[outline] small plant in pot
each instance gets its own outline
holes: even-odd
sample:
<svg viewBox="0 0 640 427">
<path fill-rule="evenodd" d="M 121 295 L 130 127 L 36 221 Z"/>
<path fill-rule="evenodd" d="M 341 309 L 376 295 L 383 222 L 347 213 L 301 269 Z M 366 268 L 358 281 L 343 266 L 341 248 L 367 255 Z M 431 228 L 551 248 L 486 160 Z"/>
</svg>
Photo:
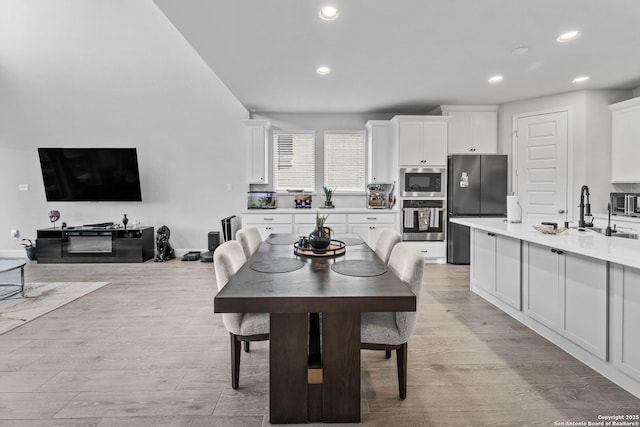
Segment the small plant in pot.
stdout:
<svg viewBox="0 0 640 427">
<path fill-rule="evenodd" d="M 20 244 L 24 246 L 28 260 L 37 260 L 36 249 L 35 244 L 29 239 L 22 239 L 21 243 Z"/>
<path fill-rule="evenodd" d="M 316 214 L 316 228 L 309 236 L 309 243 L 314 250 L 323 250 L 330 246 L 331 240 L 331 228 L 325 226 L 325 222 L 329 215 L 320 215 L 318 211 Z"/>
<path fill-rule="evenodd" d="M 335 189 L 336 188 L 332 189 L 326 186 L 323 186 L 323 188 L 325 196 L 325 200 L 324 207 L 327 208 L 334 208 L 334 206 L 332 202 L 332 198 L 334 191 L 335 193 Z"/>
</svg>

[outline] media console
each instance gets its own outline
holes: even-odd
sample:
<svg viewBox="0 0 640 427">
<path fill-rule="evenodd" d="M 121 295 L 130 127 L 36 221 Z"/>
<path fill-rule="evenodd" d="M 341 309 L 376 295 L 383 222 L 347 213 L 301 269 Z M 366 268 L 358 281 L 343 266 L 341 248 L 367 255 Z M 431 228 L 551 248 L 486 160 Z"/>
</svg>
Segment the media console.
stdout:
<svg viewBox="0 0 640 427">
<path fill-rule="evenodd" d="M 37 230 L 36 249 L 38 263 L 129 263 L 144 262 L 154 257 L 154 227 L 140 227 L 133 229 L 125 229 L 105 227 L 94 227 L 83 226 L 68 228 L 50 228 Z"/>
</svg>

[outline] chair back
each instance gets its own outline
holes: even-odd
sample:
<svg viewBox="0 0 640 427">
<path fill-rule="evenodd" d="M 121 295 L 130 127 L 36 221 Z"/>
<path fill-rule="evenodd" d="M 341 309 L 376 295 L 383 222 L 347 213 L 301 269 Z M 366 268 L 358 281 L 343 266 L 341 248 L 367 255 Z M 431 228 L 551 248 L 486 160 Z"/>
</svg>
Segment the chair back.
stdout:
<svg viewBox="0 0 640 427">
<path fill-rule="evenodd" d="M 236 232 L 236 238 L 240 243 L 247 259 L 251 257 L 262 243 L 262 239 L 260 233 L 258 229 L 254 227 L 248 228 L 242 228 Z"/>
<path fill-rule="evenodd" d="M 382 229 L 376 241 L 374 251 L 383 262 L 388 263 L 390 255 L 394 246 L 402 241 L 402 237 L 397 231 L 390 229 Z"/>
<path fill-rule="evenodd" d="M 247 259 L 241 245 L 236 241 L 230 240 L 217 247 L 214 253 L 214 262 L 217 286 L 219 291 L 225 286 L 233 275 L 243 266 Z"/>
<path fill-rule="evenodd" d="M 413 291 L 416 296 L 416 312 L 396 312 L 396 323 L 402 340 L 406 342 L 414 331 L 417 318 L 417 311 L 419 307 L 424 265 L 424 259 L 421 253 L 408 243 L 399 243 L 394 246 L 389 259 L 389 266 L 408 287 Z"/>
</svg>

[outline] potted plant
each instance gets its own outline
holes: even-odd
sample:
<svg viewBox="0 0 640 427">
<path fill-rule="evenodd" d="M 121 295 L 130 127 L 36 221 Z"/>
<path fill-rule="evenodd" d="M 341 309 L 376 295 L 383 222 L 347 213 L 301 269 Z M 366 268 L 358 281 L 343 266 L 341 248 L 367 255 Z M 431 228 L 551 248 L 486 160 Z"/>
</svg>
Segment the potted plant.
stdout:
<svg viewBox="0 0 640 427">
<path fill-rule="evenodd" d="M 35 244 L 29 239 L 22 239 L 21 243 L 20 244 L 24 246 L 28 260 L 37 260 L 36 249 Z"/>
<path fill-rule="evenodd" d="M 334 208 L 334 206 L 332 202 L 332 198 L 334 191 L 335 193 L 335 189 L 336 188 L 332 189 L 326 186 L 323 186 L 323 188 L 325 196 L 325 200 L 324 207 L 327 208 Z"/>
<path fill-rule="evenodd" d="M 309 244 L 316 250 L 323 250 L 327 248 L 330 244 L 331 240 L 331 228 L 325 226 L 325 222 L 329 215 L 320 215 L 318 211 L 316 214 L 316 228 L 309 236 Z"/>
</svg>

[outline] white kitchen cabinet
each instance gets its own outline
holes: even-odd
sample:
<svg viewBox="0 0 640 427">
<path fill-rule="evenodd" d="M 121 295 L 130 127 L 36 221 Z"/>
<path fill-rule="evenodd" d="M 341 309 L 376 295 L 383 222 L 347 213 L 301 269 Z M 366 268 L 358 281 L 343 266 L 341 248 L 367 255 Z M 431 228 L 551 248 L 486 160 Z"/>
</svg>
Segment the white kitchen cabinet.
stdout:
<svg viewBox="0 0 640 427">
<path fill-rule="evenodd" d="M 471 279 L 473 284 L 502 300 L 517 310 L 521 310 L 521 259 L 520 240 L 503 236 L 477 229 L 473 229 L 473 245 L 471 265 Z"/>
<path fill-rule="evenodd" d="M 612 285 L 613 289 L 612 314 L 612 362 L 614 366 L 636 380 L 640 382 L 640 333 L 638 333 L 638 325 L 640 325 L 640 270 L 634 268 L 613 264 L 611 268 Z"/>
<path fill-rule="evenodd" d="M 392 120 L 396 126 L 397 138 L 399 150 L 399 166 L 446 166 L 447 158 L 447 125 L 448 117 L 440 116 L 395 116 Z"/>
<path fill-rule="evenodd" d="M 396 181 L 396 176 L 398 167 L 397 158 L 397 147 L 393 132 L 393 126 L 391 122 L 387 120 L 371 120 L 366 123 L 367 135 L 367 157 L 368 179 L 368 183 L 390 183 Z"/>
<path fill-rule="evenodd" d="M 297 212 L 294 216 L 294 224 L 295 233 L 299 235 L 307 235 L 314 231 L 316 226 L 316 213 L 303 213 L 299 214 Z M 326 210 L 321 210 L 319 214 L 323 215 L 330 214 L 325 223 L 325 226 L 330 227 L 334 233 L 347 233 L 346 214 L 333 214 Z"/>
<path fill-rule="evenodd" d="M 449 154 L 496 154 L 498 141 L 498 106 L 479 105 L 443 105 L 441 108 L 442 114 L 452 118 L 448 123 L 448 143 L 447 145 Z"/>
<path fill-rule="evenodd" d="M 374 248 L 379 234 L 380 230 L 385 229 L 392 229 L 397 230 L 396 219 L 397 221 L 397 214 L 393 213 L 385 213 L 372 211 L 371 213 L 359 214 L 348 214 L 348 232 L 356 234 L 364 240 L 369 247 Z"/>
<path fill-rule="evenodd" d="M 262 212 L 260 213 L 250 213 L 242 215 L 242 228 L 253 227 L 258 229 L 263 240 L 264 240 L 272 233 L 293 233 L 293 215 L 289 214 L 266 213 Z"/>
<path fill-rule="evenodd" d="M 525 311 L 527 315 L 555 331 L 584 349 L 604 360 L 608 358 L 607 326 L 608 282 L 607 265 L 605 261 L 587 257 L 528 242 L 528 255 L 526 260 L 528 267 L 525 279 L 526 298 Z"/>
<path fill-rule="evenodd" d="M 248 180 L 249 184 L 266 184 L 269 182 L 268 178 L 269 174 L 268 137 L 268 132 L 270 125 L 269 121 L 265 120 L 252 119 L 242 120 L 246 128 L 246 138 L 249 148 Z"/>
<path fill-rule="evenodd" d="M 637 143 L 640 139 L 640 97 L 618 103 L 608 106 L 612 112 L 612 136 L 611 145 L 612 177 L 611 179 L 612 183 L 640 183 L 640 168 L 639 164 L 640 154 L 640 144 Z"/>
<path fill-rule="evenodd" d="M 446 263 L 446 243 L 443 241 L 406 241 L 404 242 L 414 247 L 417 251 L 421 252 L 424 258 L 425 262 L 438 263 Z"/>
</svg>

